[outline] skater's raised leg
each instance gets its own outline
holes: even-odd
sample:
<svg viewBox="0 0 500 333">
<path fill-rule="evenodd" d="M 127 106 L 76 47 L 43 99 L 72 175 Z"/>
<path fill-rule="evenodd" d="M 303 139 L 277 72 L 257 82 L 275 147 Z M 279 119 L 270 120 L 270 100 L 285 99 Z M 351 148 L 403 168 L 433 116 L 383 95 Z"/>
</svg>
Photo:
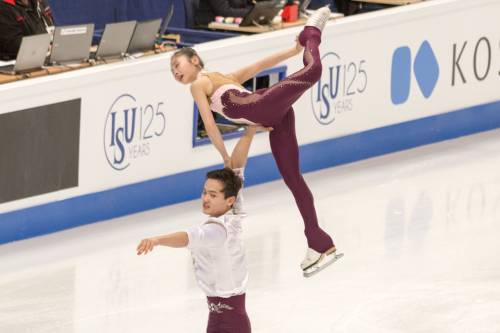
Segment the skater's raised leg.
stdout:
<svg viewBox="0 0 500 333">
<path fill-rule="evenodd" d="M 300 172 L 299 157 L 299 151 L 295 131 L 295 119 L 293 109 L 290 109 L 280 124 L 274 127 L 270 134 L 271 149 L 279 170 L 286 184 L 291 191 L 294 197 L 304 222 L 304 231 L 307 241 L 309 247 L 320 253 L 324 253 L 335 247 L 329 235 L 319 227 L 314 202 L 313 196 Z"/>
<path fill-rule="evenodd" d="M 327 7 L 323 7 L 310 17 L 308 22 L 298 37 L 300 44 L 304 46 L 303 68 L 270 87 L 258 93 L 248 94 L 241 93 L 237 91 L 229 91 L 222 96 L 222 104 L 225 105 L 224 114 L 232 118 L 244 118 L 256 123 L 263 124 L 267 126 L 273 126 L 281 121 L 285 114 L 298 99 L 321 78 L 322 68 L 319 46 L 321 42 L 321 32 L 329 17 L 330 11 Z"/>
</svg>

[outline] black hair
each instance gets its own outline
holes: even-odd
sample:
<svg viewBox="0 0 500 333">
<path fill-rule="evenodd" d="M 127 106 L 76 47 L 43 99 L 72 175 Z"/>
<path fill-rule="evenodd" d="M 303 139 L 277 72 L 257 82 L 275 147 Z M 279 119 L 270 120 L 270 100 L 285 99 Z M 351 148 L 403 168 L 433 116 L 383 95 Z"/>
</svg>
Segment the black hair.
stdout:
<svg viewBox="0 0 500 333">
<path fill-rule="evenodd" d="M 198 54 L 193 48 L 189 47 L 185 47 L 180 49 L 173 54 L 171 58 L 171 62 L 176 58 L 180 56 L 185 56 L 189 59 L 191 60 L 192 58 L 196 56 L 199 60 L 199 61 L 201 68 L 204 68 L 204 64 L 201 58 Z"/>
<path fill-rule="evenodd" d="M 236 197 L 242 186 L 242 182 L 238 175 L 230 168 L 220 169 L 211 171 L 207 173 L 206 178 L 208 179 L 212 179 L 220 181 L 224 186 L 223 190 L 225 199 L 232 196 Z"/>
</svg>

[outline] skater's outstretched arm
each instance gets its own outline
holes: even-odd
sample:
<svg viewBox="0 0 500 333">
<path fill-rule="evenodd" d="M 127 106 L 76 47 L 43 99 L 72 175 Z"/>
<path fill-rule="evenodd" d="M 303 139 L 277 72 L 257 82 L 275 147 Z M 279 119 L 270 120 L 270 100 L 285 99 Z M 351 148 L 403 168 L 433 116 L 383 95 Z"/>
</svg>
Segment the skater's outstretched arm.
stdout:
<svg viewBox="0 0 500 333">
<path fill-rule="evenodd" d="M 137 255 L 146 254 L 152 251 L 155 246 L 160 245 L 177 248 L 186 247 L 189 241 L 187 232 L 182 231 L 174 233 L 143 239 L 137 247 Z"/>
<path fill-rule="evenodd" d="M 276 66 L 279 63 L 287 59 L 300 53 L 303 47 L 296 41 L 296 45 L 292 47 L 278 52 L 265 58 L 255 63 L 248 66 L 242 68 L 230 74 L 238 82 L 242 83 L 252 78 L 257 74 L 262 71 L 268 68 Z"/>
<path fill-rule="evenodd" d="M 248 154 L 254 135 L 259 131 L 270 131 L 273 129 L 270 127 L 264 127 L 257 125 L 252 125 L 247 127 L 243 135 L 239 140 L 236 145 L 231 155 L 231 165 L 230 167 L 234 169 L 238 169 L 242 168 L 246 165 Z"/>
<path fill-rule="evenodd" d="M 257 131 L 257 126 L 248 126 L 243 135 L 239 140 L 232 152 L 231 157 L 231 168 L 236 169 L 243 168 L 246 164 L 247 159 L 250 146 L 254 136 Z"/>
<path fill-rule="evenodd" d="M 210 105 L 207 96 L 206 90 L 207 86 L 203 80 L 196 80 L 191 86 L 191 92 L 194 99 L 197 105 L 207 133 L 212 143 L 219 152 L 224 162 L 224 166 L 230 166 L 230 157 L 226 150 L 222 136 L 215 122 L 214 118 L 210 109 Z"/>
<path fill-rule="evenodd" d="M 268 128 L 256 125 L 250 125 L 245 131 L 243 135 L 239 140 L 236 145 L 231 155 L 231 167 L 237 176 L 241 179 L 242 183 L 244 182 L 244 170 L 247 162 L 248 152 L 254 136 L 256 132 L 261 131 L 271 131 L 273 128 Z M 238 193 L 235 201 L 232 206 L 232 210 L 233 214 L 240 215 L 238 214 L 244 215 L 242 188 L 241 188 Z"/>
<path fill-rule="evenodd" d="M 208 247 L 219 246 L 224 243 L 226 236 L 226 232 L 224 228 L 217 223 L 212 222 L 208 222 L 200 226 L 194 226 L 185 231 L 180 231 L 160 236 L 157 236 L 143 239 L 137 247 L 137 255 L 146 254 L 152 251 L 154 247 L 159 245 L 176 248 L 180 248 L 189 246 L 192 247 Z"/>
</svg>

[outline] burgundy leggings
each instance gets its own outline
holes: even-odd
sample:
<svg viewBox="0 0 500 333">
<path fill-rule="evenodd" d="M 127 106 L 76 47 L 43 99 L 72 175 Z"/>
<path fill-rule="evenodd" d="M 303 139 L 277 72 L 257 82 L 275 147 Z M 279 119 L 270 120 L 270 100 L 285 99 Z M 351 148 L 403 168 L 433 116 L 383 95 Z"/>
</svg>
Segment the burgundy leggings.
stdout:
<svg viewBox="0 0 500 333">
<path fill-rule="evenodd" d="M 207 297 L 208 306 L 210 310 L 207 328 L 207 333 L 251 333 L 251 327 L 249 319 L 246 312 L 245 303 L 245 294 L 234 296 L 228 298 L 214 297 Z"/>
<path fill-rule="evenodd" d="M 224 107 L 224 113 L 231 118 L 244 118 L 253 122 L 275 128 L 270 134 L 271 149 L 279 170 L 287 186 L 292 192 L 305 224 L 305 234 L 309 247 L 321 253 L 326 251 L 334 245 L 330 236 L 319 227 L 312 194 L 304 180 L 300 171 L 298 145 L 296 137 L 294 111 L 291 105 L 299 99 L 302 94 L 310 88 L 321 78 L 322 68 L 319 50 L 319 45 L 321 41 L 321 32 L 315 27 L 305 27 L 299 36 L 299 41 L 304 47 L 303 68 L 290 76 L 268 88 L 259 90 L 251 94 L 234 90 L 229 90 L 221 96 Z"/>
</svg>

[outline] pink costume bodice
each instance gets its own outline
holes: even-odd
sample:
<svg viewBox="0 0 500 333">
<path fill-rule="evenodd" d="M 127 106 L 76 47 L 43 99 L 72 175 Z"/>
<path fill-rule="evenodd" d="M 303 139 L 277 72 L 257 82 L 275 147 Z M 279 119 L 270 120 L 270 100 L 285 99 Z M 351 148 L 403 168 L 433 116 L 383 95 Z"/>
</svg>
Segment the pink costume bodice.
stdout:
<svg viewBox="0 0 500 333">
<path fill-rule="evenodd" d="M 209 96 L 210 102 L 210 107 L 212 111 L 217 113 L 221 115 L 225 118 L 235 123 L 245 124 L 250 125 L 254 125 L 256 124 L 244 118 L 232 118 L 227 116 L 224 112 L 224 106 L 222 102 L 222 97 L 227 91 L 232 90 L 236 90 L 240 92 L 244 92 L 251 93 L 237 82 L 229 77 L 217 72 L 211 73 L 204 73 L 211 81 L 213 85 L 214 90 L 211 96 Z"/>
</svg>

